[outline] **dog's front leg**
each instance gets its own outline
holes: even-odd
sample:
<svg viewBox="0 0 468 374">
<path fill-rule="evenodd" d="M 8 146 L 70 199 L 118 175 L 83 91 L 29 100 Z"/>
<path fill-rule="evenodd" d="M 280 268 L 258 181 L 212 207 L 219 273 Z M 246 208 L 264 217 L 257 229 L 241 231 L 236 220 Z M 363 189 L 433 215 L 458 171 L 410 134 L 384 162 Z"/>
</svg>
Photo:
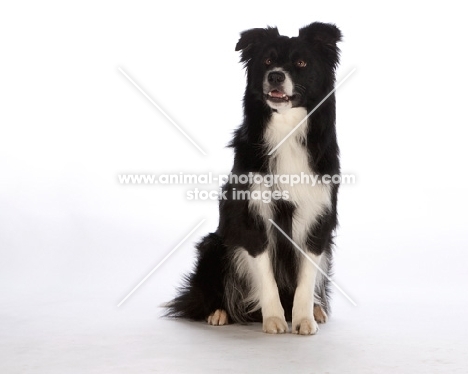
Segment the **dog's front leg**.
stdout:
<svg viewBox="0 0 468 374">
<path fill-rule="evenodd" d="M 318 326 L 314 318 L 313 311 L 315 282 L 318 269 L 309 259 L 302 257 L 298 278 L 297 286 L 294 297 L 292 315 L 292 332 L 303 335 L 308 335 L 315 334 L 318 330 Z M 308 256 L 315 264 L 319 265 L 321 256 L 315 255 L 309 252 Z"/>
<path fill-rule="evenodd" d="M 275 334 L 287 332 L 288 326 L 284 314 L 284 310 L 280 301 L 278 288 L 274 277 L 271 260 L 267 249 L 255 258 L 257 281 L 257 285 L 259 293 L 259 299 L 263 320 L 263 332 Z"/>
</svg>

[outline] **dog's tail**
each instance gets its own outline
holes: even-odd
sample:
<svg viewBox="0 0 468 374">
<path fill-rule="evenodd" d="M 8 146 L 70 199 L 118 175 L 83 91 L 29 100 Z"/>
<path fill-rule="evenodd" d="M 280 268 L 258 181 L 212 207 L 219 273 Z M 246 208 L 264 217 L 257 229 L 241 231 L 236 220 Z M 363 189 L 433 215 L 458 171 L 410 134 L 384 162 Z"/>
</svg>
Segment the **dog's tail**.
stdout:
<svg viewBox="0 0 468 374">
<path fill-rule="evenodd" d="M 215 233 L 210 233 L 197 244 L 198 256 L 194 271 L 185 277 L 182 287 L 178 288 L 178 293 L 175 299 L 165 304 L 166 311 L 165 316 L 179 318 L 186 318 L 194 320 L 201 320 L 205 319 L 213 312 L 217 309 L 224 309 L 224 282 L 227 269 L 226 252 L 226 248 L 222 241 L 221 237 Z"/>
</svg>

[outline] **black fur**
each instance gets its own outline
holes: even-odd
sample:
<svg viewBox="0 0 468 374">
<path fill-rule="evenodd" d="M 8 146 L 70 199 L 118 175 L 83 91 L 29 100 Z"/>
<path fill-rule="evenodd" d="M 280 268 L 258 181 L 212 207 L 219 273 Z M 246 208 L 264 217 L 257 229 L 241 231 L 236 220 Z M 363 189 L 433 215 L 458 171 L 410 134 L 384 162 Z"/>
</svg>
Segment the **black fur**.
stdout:
<svg viewBox="0 0 468 374">
<path fill-rule="evenodd" d="M 294 294 L 297 283 L 298 262 L 301 255 L 284 236 L 276 230 L 267 231 L 264 222 L 249 209 L 248 200 L 231 200 L 233 190 L 248 190 L 248 185 L 227 183 L 223 188 L 227 191 L 228 200 L 220 200 L 220 219 L 217 231 L 206 236 L 198 245 L 198 259 L 193 273 L 188 276 L 178 295 L 168 306 L 167 316 L 202 320 L 217 309 L 225 309 L 231 321 L 241 322 L 262 320 L 260 311 L 254 311 L 244 302 L 249 292 L 249 284 L 247 280 L 239 276 L 232 260 L 237 248 L 244 247 L 253 258 L 265 250 L 269 235 L 274 235 L 276 245 L 272 260 L 274 272 L 286 318 L 290 321 Z M 299 30 L 299 37 L 291 38 L 279 35 L 277 28 L 253 29 L 243 32 L 235 50 L 241 52 L 241 60 L 247 68 L 247 83 L 244 99 L 244 123 L 236 130 L 231 145 L 235 153 L 232 173 L 238 175 L 253 172 L 268 173 L 269 159 L 265 145 L 264 133 L 272 114 L 272 109 L 266 104 L 262 84 L 266 69 L 264 60 L 271 57 L 272 64 L 280 66 L 289 72 L 296 85 L 297 95 L 294 99 L 294 106 L 306 108 L 308 113 L 334 88 L 335 72 L 339 58 L 339 50 L 336 45 L 341 39 L 341 32 L 333 25 L 316 22 Z M 339 175 L 339 150 L 336 139 L 335 122 L 335 98 L 332 94 L 310 117 L 305 143 L 309 157 L 309 167 L 318 175 Z M 337 226 L 337 201 L 338 185 L 332 185 L 332 208 L 325 211 L 310 230 L 306 249 L 316 254 L 324 254 L 331 263 L 334 230 Z M 294 205 L 285 200 L 275 202 L 275 222 L 291 237 Z M 315 288 L 325 312 L 329 312 L 329 286 L 326 280 Z M 308 62 L 307 69 L 299 69 L 293 64 L 300 58 Z"/>
</svg>

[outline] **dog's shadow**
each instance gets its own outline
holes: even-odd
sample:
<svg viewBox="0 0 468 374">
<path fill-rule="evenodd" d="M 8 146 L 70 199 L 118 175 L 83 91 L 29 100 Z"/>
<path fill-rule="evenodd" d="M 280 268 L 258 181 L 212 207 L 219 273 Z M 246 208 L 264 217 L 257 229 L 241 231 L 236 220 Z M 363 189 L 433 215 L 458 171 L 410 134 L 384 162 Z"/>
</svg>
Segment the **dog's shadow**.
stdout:
<svg viewBox="0 0 468 374">
<path fill-rule="evenodd" d="M 252 322 L 243 324 L 235 323 L 222 326 L 216 326 L 210 325 L 205 321 L 193 321 L 168 317 L 159 317 L 167 323 L 171 323 L 175 324 L 177 330 L 180 329 L 186 331 L 196 331 L 209 336 L 216 336 L 217 339 L 238 340 L 243 340 L 247 339 L 260 340 L 266 339 L 271 337 L 275 337 L 281 339 L 280 336 L 285 337 L 297 336 L 296 334 L 292 334 L 290 330 L 284 334 L 267 334 L 262 331 L 262 323 L 258 322 Z"/>
</svg>

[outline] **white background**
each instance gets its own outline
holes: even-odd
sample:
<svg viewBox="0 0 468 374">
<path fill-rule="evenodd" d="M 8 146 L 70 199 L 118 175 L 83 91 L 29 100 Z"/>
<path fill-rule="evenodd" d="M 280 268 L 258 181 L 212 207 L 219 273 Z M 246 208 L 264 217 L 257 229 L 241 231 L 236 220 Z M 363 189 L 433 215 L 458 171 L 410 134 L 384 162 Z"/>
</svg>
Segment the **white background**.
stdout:
<svg viewBox="0 0 468 374">
<path fill-rule="evenodd" d="M 468 58 L 466 51 L 466 13 L 453 2 L 429 3 L 283 2 L 136 2 L 81 2 L 76 4 L 23 2 L 0 5 L 0 372 L 5 373 L 63 373 L 228 372 L 328 372 L 332 373 L 421 372 L 465 372 L 468 363 L 463 349 L 468 342 L 467 249 L 466 96 Z M 242 118 L 242 99 L 245 77 L 234 48 L 241 31 L 254 27 L 277 26 L 282 34 L 295 36 L 298 28 L 314 21 L 335 22 L 344 34 L 338 80 L 356 67 L 356 71 L 337 92 L 337 126 L 344 173 L 356 173 L 357 184 L 341 187 L 339 203 L 340 227 L 337 240 L 335 281 L 358 303 L 355 308 L 335 289 L 333 314 L 315 337 L 266 336 L 258 324 L 220 328 L 159 318 L 159 305 L 172 297 L 181 278 L 192 267 L 195 242 L 217 226 L 217 202 L 187 202 L 186 191 L 197 186 L 121 186 L 116 176 L 121 173 L 228 173 L 233 152 L 225 147 Z M 117 70 L 120 66 L 208 153 L 204 156 Z M 207 220 L 123 305 L 116 306 L 203 218 Z"/>
</svg>

